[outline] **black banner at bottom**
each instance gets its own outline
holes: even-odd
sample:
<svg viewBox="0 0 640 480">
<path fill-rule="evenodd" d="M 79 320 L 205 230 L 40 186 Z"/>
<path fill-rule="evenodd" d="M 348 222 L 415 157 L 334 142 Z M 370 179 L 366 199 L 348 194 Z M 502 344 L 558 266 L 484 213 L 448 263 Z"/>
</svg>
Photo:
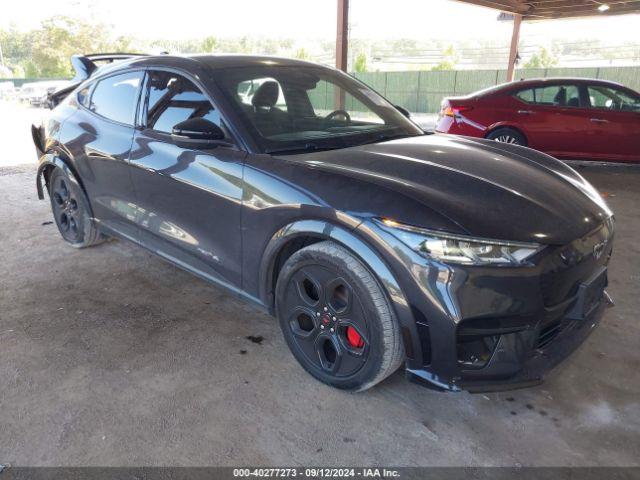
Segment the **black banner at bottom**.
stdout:
<svg viewBox="0 0 640 480">
<path fill-rule="evenodd" d="M 640 467 L 461 467 L 426 467 L 422 468 L 370 467 L 186 467 L 11 467 L 0 470 L 0 480 L 216 480 L 239 479 L 288 479 L 292 478 L 305 479 L 384 479 L 407 480 L 505 480 L 509 479 L 530 480 L 640 480 Z"/>
</svg>

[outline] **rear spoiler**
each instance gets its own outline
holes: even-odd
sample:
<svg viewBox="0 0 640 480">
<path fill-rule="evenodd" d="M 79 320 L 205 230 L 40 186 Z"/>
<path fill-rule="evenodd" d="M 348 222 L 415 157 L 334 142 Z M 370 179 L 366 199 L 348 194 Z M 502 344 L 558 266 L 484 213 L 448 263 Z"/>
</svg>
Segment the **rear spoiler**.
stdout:
<svg viewBox="0 0 640 480">
<path fill-rule="evenodd" d="M 71 62 L 76 74 L 72 81 L 73 83 L 79 83 L 90 77 L 98 67 L 97 62 L 113 63 L 115 61 L 128 59 L 132 58 L 148 56 L 147 54 L 129 53 L 95 53 L 97 54 L 79 55 L 73 55 L 71 58 Z"/>
<path fill-rule="evenodd" d="M 65 98 L 81 83 L 92 75 L 100 66 L 96 64 L 101 62 L 110 63 L 117 61 L 124 60 L 132 58 L 148 56 L 147 54 L 129 53 L 95 53 L 97 54 L 79 55 L 73 55 L 71 58 L 71 63 L 75 71 L 75 75 L 70 84 L 47 95 L 47 105 L 51 110 L 56 106 Z"/>
<path fill-rule="evenodd" d="M 80 83 L 82 81 L 90 77 L 98 67 L 97 62 L 113 63 L 114 61 L 130 59 L 131 58 L 148 56 L 147 54 L 127 53 L 96 53 L 98 54 L 78 55 L 73 55 L 71 58 L 71 62 L 76 74 L 72 82 Z"/>
</svg>

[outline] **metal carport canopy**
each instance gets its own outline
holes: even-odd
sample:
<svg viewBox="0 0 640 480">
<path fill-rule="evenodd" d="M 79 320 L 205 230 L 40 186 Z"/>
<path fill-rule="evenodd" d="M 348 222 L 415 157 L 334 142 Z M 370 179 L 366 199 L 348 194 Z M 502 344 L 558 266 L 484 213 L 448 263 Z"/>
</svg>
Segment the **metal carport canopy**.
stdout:
<svg viewBox="0 0 640 480">
<path fill-rule="evenodd" d="M 633 13 L 640 13 L 640 0 L 599 1 L 595 0 L 455 0 L 460 2 L 487 7 L 506 12 L 521 15 L 523 20 L 541 20 L 595 16 L 628 14 Z"/>
<path fill-rule="evenodd" d="M 464 3 L 491 8 L 496 10 L 513 14 L 513 29 L 507 73 L 507 80 L 512 82 L 515 69 L 521 24 L 523 20 L 529 21 L 618 15 L 640 13 L 640 0 L 615 0 L 609 1 L 601 0 L 454 0 Z M 338 14 L 336 44 L 336 67 L 344 71 L 347 70 L 349 9 L 349 0 L 337 0 L 338 6 Z"/>
</svg>

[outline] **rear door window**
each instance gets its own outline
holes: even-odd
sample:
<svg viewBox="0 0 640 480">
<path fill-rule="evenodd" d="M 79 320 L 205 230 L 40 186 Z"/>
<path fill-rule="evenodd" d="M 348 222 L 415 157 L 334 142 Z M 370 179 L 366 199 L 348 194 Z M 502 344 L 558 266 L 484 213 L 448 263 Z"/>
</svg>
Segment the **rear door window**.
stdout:
<svg viewBox="0 0 640 480">
<path fill-rule="evenodd" d="M 577 85 L 566 84 L 560 85 L 553 85 L 542 87 L 525 89 L 516 93 L 516 97 L 526 103 L 543 106 L 572 107 L 580 107 L 581 105 L 579 89 Z"/>
<path fill-rule="evenodd" d="M 129 125 L 133 125 L 138 101 L 138 92 L 141 82 L 143 76 L 143 72 L 130 72 L 122 74 L 111 76 L 99 81 L 93 91 L 89 105 L 89 109 L 98 114 L 110 120 Z"/>
</svg>

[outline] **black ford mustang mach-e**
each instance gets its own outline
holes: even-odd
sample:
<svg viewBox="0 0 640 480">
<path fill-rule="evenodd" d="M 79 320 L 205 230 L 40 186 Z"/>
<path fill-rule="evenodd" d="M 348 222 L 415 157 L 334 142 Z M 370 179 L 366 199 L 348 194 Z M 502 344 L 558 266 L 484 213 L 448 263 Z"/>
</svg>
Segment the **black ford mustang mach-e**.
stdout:
<svg viewBox="0 0 640 480">
<path fill-rule="evenodd" d="M 403 112 L 362 83 L 334 69 L 302 61 L 252 56 L 131 56 L 73 57 L 78 74 L 74 86 L 51 96 L 55 107 L 47 124 L 32 129 L 40 160 L 37 181 L 39 197 L 48 191 L 54 216 L 62 238 L 75 247 L 88 247 L 110 236 L 130 240 L 200 277 L 230 289 L 276 315 L 292 354 L 312 376 L 341 389 L 365 390 L 385 378 L 404 364 L 410 377 L 449 390 L 506 388 L 539 382 L 544 372 L 569 354 L 597 324 L 606 302 L 607 266 L 612 251 L 613 215 L 594 188 L 572 169 L 551 157 L 526 148 L 470 138 L 424 134 Z M 117 60 L 97 67 L 97 60 Z"/>
</svg>

